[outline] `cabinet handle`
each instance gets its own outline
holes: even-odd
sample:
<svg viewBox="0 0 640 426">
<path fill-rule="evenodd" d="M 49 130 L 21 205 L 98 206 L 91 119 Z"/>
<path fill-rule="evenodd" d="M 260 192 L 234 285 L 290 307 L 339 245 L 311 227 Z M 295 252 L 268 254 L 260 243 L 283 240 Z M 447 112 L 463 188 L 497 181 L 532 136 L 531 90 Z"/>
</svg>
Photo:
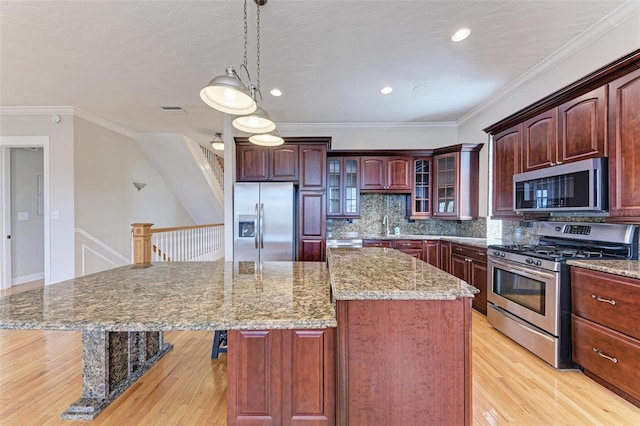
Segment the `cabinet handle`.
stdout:
<svg viewBox="0 0 640 426">
<path fill-rule="evenodd" d="M 594 347 L 593 350 L 597 355 L 601 357 L 609 360 L 614 363 L 618 363 L 618 359 L 614 357 L 608 356 L 598 349 Z"/>
<path fill-rule="evenodd" d="M 556 162 L 556 165 L 561 165 L 562 163 L 563 162 L 560 161 Z"/>
<path fill-rule="evenodd" d="M 593 294 L 592 293 L 592 298 L 597 301 L 612 304 L 610 305 L 615 305 L 618 303 L 614 300 L 606 299 L 604 299 L 597 295 Z"/>
</svg>

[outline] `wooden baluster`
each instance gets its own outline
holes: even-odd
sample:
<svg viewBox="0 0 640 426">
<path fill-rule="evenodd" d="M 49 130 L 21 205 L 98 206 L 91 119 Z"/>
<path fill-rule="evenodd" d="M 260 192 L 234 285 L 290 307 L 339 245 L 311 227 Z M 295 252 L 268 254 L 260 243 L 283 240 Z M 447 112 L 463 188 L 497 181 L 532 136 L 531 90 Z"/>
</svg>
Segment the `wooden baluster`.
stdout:
<svg viewBox="0 0 640 426">
<path fill-rule="evenodd" d="M 131 224 L 132 228 L 133 244 L 133 264 L 146 263 L 151 263 L 151 231 L 152 223 L 135 223 Z"/>
</svg>

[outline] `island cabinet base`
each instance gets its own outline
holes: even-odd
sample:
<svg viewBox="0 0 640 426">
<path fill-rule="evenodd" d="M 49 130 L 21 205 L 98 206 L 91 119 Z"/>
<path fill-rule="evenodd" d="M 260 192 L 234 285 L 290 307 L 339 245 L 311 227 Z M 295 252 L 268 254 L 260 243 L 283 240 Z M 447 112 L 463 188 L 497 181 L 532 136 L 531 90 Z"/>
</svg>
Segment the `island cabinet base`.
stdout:
<svg viewBox="0 0 640 426">
<path fill-rule="evenodd" d="M 112 402 L 125 391 L 171 349 L 172 345 L 163 342 L 163 332 L 134 332 L 82 331 L 82 356 L 83 362 L 82 385 L 82 397 L 73 403 L 60 417 L 65 420 L 92 420 Z"/>
<path fill-rule="evenodd" d="M 353 426 L 362 425 L 470 425 L 471 416 L 471 297 L 452 300 L 337 300 L 337 308 L 337 425 Z"/>
<path fill-rule="evenodd" d="M 228 335 L 227 370 L 227 425 L 335 425 L 335 328 L 306 330 L 229 330 Z"/>
</svg>

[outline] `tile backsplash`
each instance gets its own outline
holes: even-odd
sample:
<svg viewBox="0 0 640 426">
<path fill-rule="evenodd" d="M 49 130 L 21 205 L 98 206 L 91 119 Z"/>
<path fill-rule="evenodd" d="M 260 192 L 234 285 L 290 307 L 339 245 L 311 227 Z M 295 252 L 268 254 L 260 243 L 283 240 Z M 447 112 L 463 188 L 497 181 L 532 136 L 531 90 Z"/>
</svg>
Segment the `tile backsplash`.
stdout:
<svg viewBox="0 0 640 426">
<path fill-rule="evenodd" d="M 388 214 L 389 220 L 389 229 L 393 233 L 395 227 L 399 227 L 401 234 L 442 235 L 459 236 L 485 238 L 487 234 L 487 224 L 484 218 L 467 221 L 443 220 L 417 220 L 410 222 L 406 217 L 406 196 L 401 194 L 364 193 L 360 197 L 360 205 L 361 219 L 351 219 L 352 224 L 346 219 L 327 219 L 327 234 L 352 232 L 362 235 L 384 234 L 386 230 L 383 224 L 383 217 Z"/>
</svg>

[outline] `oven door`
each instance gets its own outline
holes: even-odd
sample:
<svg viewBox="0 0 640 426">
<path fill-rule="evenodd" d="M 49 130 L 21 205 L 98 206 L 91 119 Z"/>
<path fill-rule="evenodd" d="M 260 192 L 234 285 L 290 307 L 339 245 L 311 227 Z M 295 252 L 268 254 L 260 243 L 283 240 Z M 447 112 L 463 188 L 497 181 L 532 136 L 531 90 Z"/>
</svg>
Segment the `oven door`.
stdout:
<svg viewBox="0 0 640 426">
<path fill-rule="evenodd" d="M 535 267 L 489 257 L 488 261 L 489 275 L 488 301 L 527 322 L 555 336 L 559 336 L 559 285 L 560 273 L 539 269 Z"/>
</svg>

